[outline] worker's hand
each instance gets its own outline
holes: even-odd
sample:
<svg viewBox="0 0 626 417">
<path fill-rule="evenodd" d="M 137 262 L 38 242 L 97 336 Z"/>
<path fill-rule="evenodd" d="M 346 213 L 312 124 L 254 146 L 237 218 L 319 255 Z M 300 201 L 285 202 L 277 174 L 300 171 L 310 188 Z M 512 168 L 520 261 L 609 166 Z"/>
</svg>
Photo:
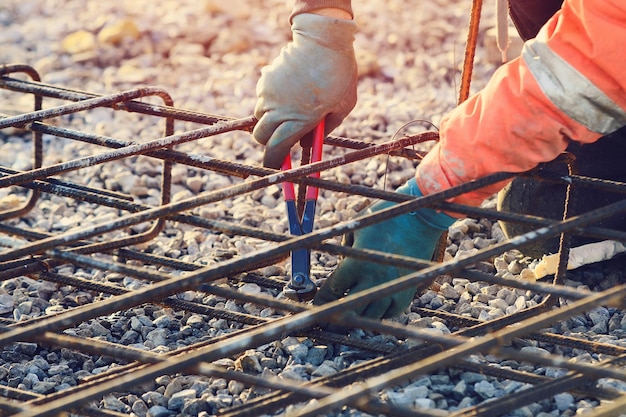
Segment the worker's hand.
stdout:
<svg viewBox="0 0 626 417">
<path fill-rule="evenodd" d="M 359 249 L 370 249 L 428 260 L 432 259 L 433 253 L 442 234 L 455 220 L 447 214 L 430 209 L 423 209 L 396 217 L 389 220 L 354 231 L 353 237 L 347 236 L 344 243 Z M 347 257 L 340 264 L 322 286 L 315 296 L 313 303 L 319 305 L 334 301 L 346 295 L 371 288 L 412 272 L 410 270 Z M 359 315 L 371 318 L 386 318 L 398 315 L 409 306 L 416 292 L 416 287 L 393 294 L 391 297 L 381 298 L 359 307 L 355 312 Z M 396 191 L 403 193 L 418 196 L 422 194 L 413 178 Z M 365 215 L 388 207 L 396 203 L 381 201 L 375 203 L 366 209 Z M 431 282 L 417 288 L 424 289 Z"/>
<path fill-rule="evenodd" d="M 264 161 L 265 166 L 278 169 L 293 145 L 312 131 L 317 124 L 325 117 L 325 134 L 329 133 L 337 127 L 355 106 L 356 98 L 357 69 L 353 46 L 356 27 L 354 21 L 304 13 L 293 17 L 292 31 L 294 39 L 281 52 L 272 64 L 262 69 L 262 74 L 257 86 L 257 101 L 254 114 L 258 121 L 253 131 L 255 139 L 266 146 Z"/>
</svg>

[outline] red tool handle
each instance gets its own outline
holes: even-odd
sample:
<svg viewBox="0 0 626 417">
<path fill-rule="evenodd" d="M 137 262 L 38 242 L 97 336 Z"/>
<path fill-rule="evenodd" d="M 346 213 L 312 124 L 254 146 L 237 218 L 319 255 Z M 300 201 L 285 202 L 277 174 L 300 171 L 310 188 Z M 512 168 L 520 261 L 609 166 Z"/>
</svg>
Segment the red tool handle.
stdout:
<svg viewBox="0 0 626 417">
<path fill-rule="evenodd" d="M 312 163 L 321 161 L 324 138 L 325 122 L 323 118 L 315 128 L 314 133 L 310 162 Z M 295 200 L 296 198 L 295 189 L 293 183 L 285 182 L 283 185 L 283 189 L 285 200 Z M 308 200 L 317 200 L 319 191 L 317 187 L 308 187 L 307 189 L 305 198 Z M 290 153 L 288 154 L 283 162 L 281 169 L 284 170 L 288 170 L 292 168 Z M 314 178 L 320 178 L 320 173 L 318 172 L 309 175 Z"/>
</svg>

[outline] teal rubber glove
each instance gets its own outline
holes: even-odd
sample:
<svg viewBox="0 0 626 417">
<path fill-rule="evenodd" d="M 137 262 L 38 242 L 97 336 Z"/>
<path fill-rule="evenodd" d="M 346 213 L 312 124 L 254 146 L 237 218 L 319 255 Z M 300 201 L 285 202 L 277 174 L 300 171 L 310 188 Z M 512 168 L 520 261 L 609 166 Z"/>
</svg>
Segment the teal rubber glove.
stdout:
<svg viewBox="0 0 626 417">
<path fill-rule="evenodd" d="M 281 52 L 271 65 L 264 67 L 257 85 L 257 101 L 254 114 L 258 121 L 253 131 L 254 138 L 260 143 L 266 145 L 263 165 L 273 168 L 279 168 L 293 145 L 310 134 L 318 123 L 325 118 L 325 134 L 327 135 L 338 126 L 356 105 L 357 67 L 353 45 L 356 25 L 354 21 L 304 13 L 294 16 L 292 27 L 293 39 Z"/>
<path fill-rule="evenodd" d="M 354 231 L 353 236 L 347 235 L 343 243 L 360 249 L 369 249 L 428 260 L 432 259 L 433 253 L 443 233 L 456 219 L 444 213 L 431 209 L 421 209 L 415 212 L 395 217 L 389 220 Z M 390 281 L 414 271 L 353 258 L 346 257 L 318 291 L 313 301 L 316 306 L 334 301 L 346 295 L 365 290 Z M 372 318 L 387 318 L 400 315 L 410 304 L 418 288 L 414 288 L 396 293 L 389 297 L 379 299 L 361 307 L 355 312 L 360 316 Z M 422 194 L 413 177 L 396 191 L 418 197 Z M 380 201 L 373 204 L 365 210 L 365 215 L 396 204 L 388 201 Z"/>
</svg>

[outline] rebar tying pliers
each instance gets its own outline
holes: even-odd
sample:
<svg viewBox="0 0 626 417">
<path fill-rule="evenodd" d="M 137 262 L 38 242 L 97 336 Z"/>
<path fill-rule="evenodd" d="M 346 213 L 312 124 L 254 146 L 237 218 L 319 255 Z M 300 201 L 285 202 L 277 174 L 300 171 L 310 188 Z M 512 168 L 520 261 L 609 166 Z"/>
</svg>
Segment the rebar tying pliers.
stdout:
<svg viewBox="0 0 626 417">
<path fill-rule="evenodd" d="M 294 184 L 290 182 L 284 182 L 282 185 L 287 211 L 290 233 L 295 236 L 301 236 L 313 230 L 315 212 L 318 195 L 318 187 L 300 185 L 300 191 L 306 186 L 305 202 L 299 215 Z M 310 277 L 311 250 L 307 248 L 293 250 L 291 254 L 291 277 L 288 283 L 284 286 L 283 291 L 286 297 L 298 301 L 307 301 L 313 298 L 318 288 Z M 310 148 L 303 146 L 303 153 L 310 149 L 310 163 L 319 162 L 321 158 L 324 139 L 324 119 L 316 127 L 313 133 L 313 142 Z M 291 156 L 287 155 L 282 165 L 282 170 L 291 170 Z M 321 173 L 317 172 L 308 176 L 319 179 Z"/>
</svg>

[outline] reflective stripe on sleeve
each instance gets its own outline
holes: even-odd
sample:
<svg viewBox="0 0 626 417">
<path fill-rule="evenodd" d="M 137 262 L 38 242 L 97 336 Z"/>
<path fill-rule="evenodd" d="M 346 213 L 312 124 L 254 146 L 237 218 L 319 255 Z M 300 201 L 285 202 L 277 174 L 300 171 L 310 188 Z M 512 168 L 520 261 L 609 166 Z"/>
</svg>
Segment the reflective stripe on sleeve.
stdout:
<svg viewBox="0 0 626 417">
<path fill-rule="evenodd" d="M 580 72 L 552 50 L 545 41 L 545 34 L 543 29 L 536 38 L 526 43 L 521 56 L 543 92 L 553 104 L 565 114 L 591 131 L 605 135 L 613 132 L 626 124 L 626 112 L 608 97 Z"/>
</svg>

